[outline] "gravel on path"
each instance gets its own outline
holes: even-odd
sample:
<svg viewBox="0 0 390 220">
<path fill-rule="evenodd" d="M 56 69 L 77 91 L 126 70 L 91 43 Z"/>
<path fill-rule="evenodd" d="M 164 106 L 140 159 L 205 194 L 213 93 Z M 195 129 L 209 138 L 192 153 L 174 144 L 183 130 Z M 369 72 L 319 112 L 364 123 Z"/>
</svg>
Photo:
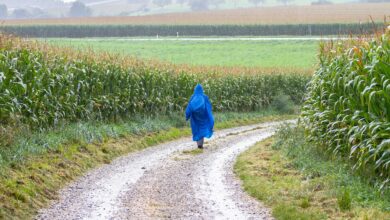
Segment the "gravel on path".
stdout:
<svg viewBox="0 0 390 220">
<path fill-rule="evenodd" d="M 189 138 L 185 138 L 152 147 L 142 151 L 118 158 L 111 163 L 93 170 L 60 191 L 60 199 L 53 202 L 49 208 L 40 211 L 36 219 L 138 219 L 272 219 L 268 209 L 254 199 L 248 196 L 241 188 L 240 181 L 234 176 L 233 169 L 234 161 L 239 154 L 260 141 L 272 135 L 280 124 L 285 122 L 272 122 L 217 131 L 212 139 L 206 142 L 205 149 L 199 154 L 193 154 L 186 152 L 196 148 L 196 144 Z"/>
</svg>

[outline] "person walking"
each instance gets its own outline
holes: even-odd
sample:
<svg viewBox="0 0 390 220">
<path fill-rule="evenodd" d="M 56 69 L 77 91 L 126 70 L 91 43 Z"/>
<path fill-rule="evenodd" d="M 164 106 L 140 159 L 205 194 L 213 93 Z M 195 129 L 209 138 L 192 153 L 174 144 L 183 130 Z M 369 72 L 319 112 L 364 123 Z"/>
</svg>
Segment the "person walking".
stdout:
<svg viewBox="0 0 390 220">
<path fill-rule="evenodd" d="M 207 95 L 206 96 L 200 83 L 194 88 L 194 93 L 191 98 L 188 104 L 186 110 L 185 115 L 187 122 L 190 118 L 191 127 L 193 136 L 193 141 L 196 141 L 198 148 L 203 149 L 204 138 L 208 138 L 212 137 L 213 133 L 214 123 L 214 118 L 212 112 L 212 107 L 209 99 Z"/>
</svg>

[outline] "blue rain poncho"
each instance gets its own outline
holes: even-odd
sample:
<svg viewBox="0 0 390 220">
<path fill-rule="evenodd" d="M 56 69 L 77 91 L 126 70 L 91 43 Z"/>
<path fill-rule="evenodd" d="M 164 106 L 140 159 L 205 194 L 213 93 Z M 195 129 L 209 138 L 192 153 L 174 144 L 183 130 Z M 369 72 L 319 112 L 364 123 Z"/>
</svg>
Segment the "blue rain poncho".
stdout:
<svg viewBox="0 0 390 220">
<path fill-rule="evenodd" d="M 202 86 L 199 83 L 195 88 L 194 93 L 191 98 L 186 109 L 186 120 L 191 119 L 191 125 L 193 137 L 193 141 L 197 141 L 205 137 L 209 138 L 213 135 L 214 119 L 212 112 L 212 107 L 208 97 L 204 94 Z"/>
</svg>

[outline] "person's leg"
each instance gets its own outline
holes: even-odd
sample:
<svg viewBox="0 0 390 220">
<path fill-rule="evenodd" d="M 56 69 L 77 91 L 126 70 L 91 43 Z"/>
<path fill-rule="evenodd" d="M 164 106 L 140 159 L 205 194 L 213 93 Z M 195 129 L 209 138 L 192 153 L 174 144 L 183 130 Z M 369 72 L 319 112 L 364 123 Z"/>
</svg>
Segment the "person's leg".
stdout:
<svg viewBox="0 0 390 220">
<path fill-rule="evenodd" d="M 197 141 L 197 145 L 199 149 L 201 146 L 201 139 Z"/>
<path fill-rule="evenodd" d="M 201 138 L 201 139 L 197 141 L 198 148 L 202 149 L 203 147 L 204 142 L 204 138 Z"/>
</svg>

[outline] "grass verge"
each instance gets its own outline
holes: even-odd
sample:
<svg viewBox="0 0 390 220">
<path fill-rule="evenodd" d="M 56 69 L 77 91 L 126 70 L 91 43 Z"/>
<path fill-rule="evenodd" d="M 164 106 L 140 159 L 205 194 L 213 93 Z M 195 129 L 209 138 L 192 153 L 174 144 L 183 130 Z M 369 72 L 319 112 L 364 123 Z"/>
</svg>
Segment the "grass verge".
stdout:
<svg viewBox="0 0 390 220">
<path fill-rule="evenodd" d="M 276 219 L 390 219 L 390 191 L 380 191 L 376 188 L 366 178 L 351 172 L 349 168 L 350 164 L 345 160 L 338 158 L 331 158 L 325 153 L 305 142 L 303 132 L 300 128 L 292 128 L 284 127 L 276 136 L 259 143 L 254 147 L 240 155 L 234 167 L 236 174 L 242 179 L 245 190 L 252 196 L 259 200 L 272 209 L 272 213 Z"/>
<path fill-rule="evenodd" d="M 40 208 L 45 207 L 50 200 L 57 198 L 57 190 L 92 168 L 102 164 L 109 163 L 116 157 L 152 146 L 159 143 L 190 135 L 190 130 L 181 115 L 174 115 L 159 117 L 140 117 L 118 123 L 104 123 L 92 122 L 67 125 L 54 130 L 24 135 L 20 135 L 17 142 L 10 147 L 0 149 L 0 219 L 28 219 L 33 217 Z M 219 129 L 273 120 L 288 119 L 295 116 L 281 116 L 271 111 L 253 113 L 220 113 L 215 115 L 217 123 L 215 129 Z"/>
</svg>

